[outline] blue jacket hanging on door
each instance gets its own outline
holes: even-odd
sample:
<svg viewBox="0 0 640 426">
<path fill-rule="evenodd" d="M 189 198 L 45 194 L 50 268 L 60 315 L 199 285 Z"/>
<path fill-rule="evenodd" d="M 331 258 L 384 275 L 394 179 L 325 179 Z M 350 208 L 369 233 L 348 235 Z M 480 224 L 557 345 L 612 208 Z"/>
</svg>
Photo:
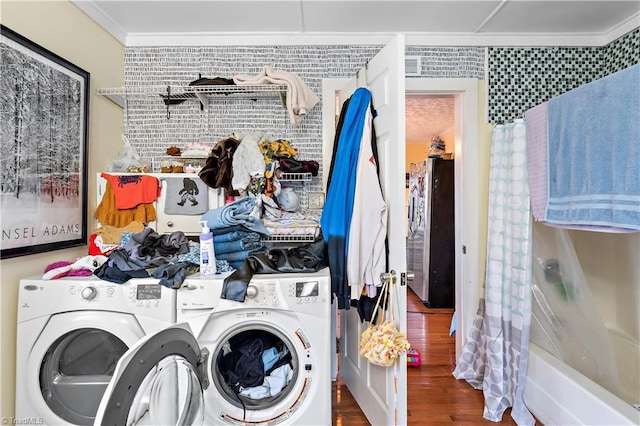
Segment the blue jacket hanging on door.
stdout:
<svg viewBox="0 0 640 426">
<path fill-rule="evenodd" d="M 361 87 L 357 89 L 346 104 L 337 131 L 338 138 L 334 143 L 334 152 L 328 184 L 326 199 L 320 222 L 324 238 L 327 245 L 332 287 L 332 291 L 336 296 L 339 309 L 350 309 L 350 290 L 346 272 L 346 261 L 349 231 L 355 194 L 357 165 L 366 114 L 371 105 L 371 94 L 369 90 Z"/>
</svg>

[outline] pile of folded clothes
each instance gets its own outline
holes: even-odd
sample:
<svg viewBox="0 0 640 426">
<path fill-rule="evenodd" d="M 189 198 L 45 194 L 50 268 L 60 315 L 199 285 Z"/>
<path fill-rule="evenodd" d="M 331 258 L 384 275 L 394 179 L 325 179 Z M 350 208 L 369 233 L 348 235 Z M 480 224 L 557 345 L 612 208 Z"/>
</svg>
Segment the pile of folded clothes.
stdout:
<svg viewBox="0 0 640 426">
<path fill-rule="evenodd" d="M 312 240 L 319 237 L 320 233 L 319 216 L 319 212 L 310 210 L 287 211 L 279 207 L 274 200 L 268 198 L 263 196 L 262 199 L 264 210 L 263 219 L 263 223 L 272 237 L 308 237 Z"/>
<path fill-rule="evenodd" d="M 202 216 L 201 220 L 206 221 L 214 236 L 214 248 L 216 259 L 228 261 L 230 266 L 236 268 L 252 253 L 259 251 L 263 248 L 262 237 L 269 235 L 260 216 L 261 205 L 255 197 L 248 196 L 237 200 L 221 207 L 210 210 Z"/>
<path fill-rule="evenodd" d="M 217 260 L 226 260 L 232 268 L 238 268 L 249 255 L 263 249 L 263 244 L 261 235 L 254 231 L 249 230 L 240 225 L 237 225 L 225 228 L 213 229 L 214 252 Z"/>
</svg>

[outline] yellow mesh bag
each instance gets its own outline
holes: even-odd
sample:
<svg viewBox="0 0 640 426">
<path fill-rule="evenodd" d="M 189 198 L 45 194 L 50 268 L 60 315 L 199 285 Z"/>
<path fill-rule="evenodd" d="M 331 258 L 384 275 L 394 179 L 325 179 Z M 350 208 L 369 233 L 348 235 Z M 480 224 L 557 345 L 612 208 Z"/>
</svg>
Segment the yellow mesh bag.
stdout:
<svg viewBox="0 0 640 426">
<path fill-rule="evenodd" d="M 396 360 L 401 354 L 409 349 L 410 345 L 404 333 L 400 332 L 397 328 L 394 321 L 393 298 L 393 279 L 385 280 L 381 290 L 384 296 L 379 297 L 373 312 L 371 320 L 367 328 L 361 335 L 359 349 L 361 355 L 373 364 L 387 367 L 393 365 Z M 390 315 L 388 319 L 385 319 L 386 311 L 384 308 L 388 294 L 392 294 L 389 298 L 389 307 Z M 374 326 L 373 321 L 380 306 L 380 321 Z M 384 298 L 383 306 L 380 305 L 380 300 Z"/>
</svg>

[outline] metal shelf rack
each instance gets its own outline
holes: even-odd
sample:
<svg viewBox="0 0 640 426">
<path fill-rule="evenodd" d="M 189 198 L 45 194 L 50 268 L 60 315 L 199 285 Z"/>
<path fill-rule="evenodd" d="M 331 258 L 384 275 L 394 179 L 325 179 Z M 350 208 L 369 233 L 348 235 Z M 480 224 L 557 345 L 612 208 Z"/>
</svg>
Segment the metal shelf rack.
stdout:
<svg viewBox="0 0 640 426">
<path fill-rule="evenodd" d="M 166 104 L 179 103 L 189 100 L 196 100 L 200 102 L 202 108 L 206 110 L 209 99 L 250 99 L 255 100 L 259 98 L 279 98 L 284 106 L 286 102 L 287 85 L 260 84 L 258 85 L 226 85 L 162 86 L 153 85 L 145 86 L 129 86 L 117 88 L 97 88 L 97 94 L 106 97 L 121 107 L 126 109 L 126 102 L 129 97 L 136 96 L 160 96 Z"/>
<path fill-rule="evenodd" d="M 279 181 L 302 182 L 308 182 L 312 180 L 312 174 L 310 173 L 282 173 L 278 179 Z"/>
</svg>

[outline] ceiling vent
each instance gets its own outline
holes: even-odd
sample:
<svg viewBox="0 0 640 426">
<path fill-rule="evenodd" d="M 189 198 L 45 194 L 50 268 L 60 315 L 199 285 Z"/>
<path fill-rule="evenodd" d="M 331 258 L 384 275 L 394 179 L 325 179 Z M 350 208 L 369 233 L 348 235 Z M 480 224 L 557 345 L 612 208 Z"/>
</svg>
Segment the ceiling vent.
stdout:
<svg viewBox="0 0 640 426">
<path fill-rule="evenodd" d="M 421 56 L 405 56 L 405 76 L 421 76 Z"/>
</svg>

